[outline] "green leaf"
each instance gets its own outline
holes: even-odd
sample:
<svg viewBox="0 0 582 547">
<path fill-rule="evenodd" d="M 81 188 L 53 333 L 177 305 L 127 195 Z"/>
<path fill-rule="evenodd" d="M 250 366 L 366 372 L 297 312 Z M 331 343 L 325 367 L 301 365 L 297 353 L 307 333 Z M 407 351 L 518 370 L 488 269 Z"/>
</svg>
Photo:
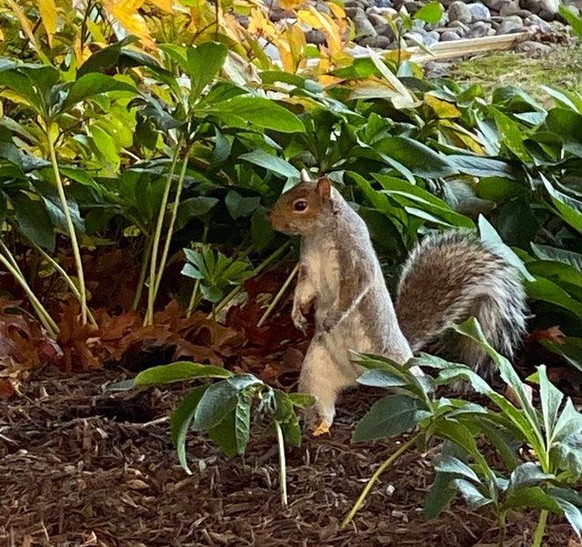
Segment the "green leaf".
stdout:
<svg viewBox="0 0 582 547">
<path fill-rule="evenodd" d="M 542 414 L 544 422 L 544 427 L 546 435 L 546 446 L 550 447 L 554 439 L 554 432 L 558 417 L 558 413 L 564 397 L 561 391 L 554 386 L 548 379 L 545 365 L 539 366 L 537 375 L 540 387 L 540 399 L 542 410 Z"/>
<path fill-rule="evenodd" d="M 544 509 L 550 511 L 560 514 L 560 507 L 556 500 L 547 490 L 537 486 L 527 487 L 511 493 L 503 502 L 503 508 L 507 509 L 523 507 L 540 509 Z"/>
<path fill-rule="evenodd" d="M 290 393 L 287 395 L 293 406 L 300 408 L 307 408 L 312 406 L 317 402 L 317 398 L 311 395 L 302 393 Z"/>
<path fill-rule="evenodd" d="M 194 417 L 192 428 L 196 431 L 208 431 L 219 425 L 221 421 L 225 419 L 227 415 L 233 411 L 238 403 L 239 395 L 239 391 L 226 381 L 221 381 L 212 385 L 206 390 L 197 407 Z"/>
<path fill-rule="evenodd" d="M 582 202 L 579 201 L 555 189 L 546 177 L 540 173 L 540 177 L 544 186 L 550 197 L 552 203 L 562 219 L 582 234 Z"/>
<path fill-rule="evenodd" d="M 529 299 L 538 300 L 552 303 L 565 309 L 575 314 L 578 318 L 582 318 L 582 303 L 575 299 L 557 284 L 543 277 L 535 277 L 535 282 L 531 283 L 526 283 L 526 288 Z"/>
<path fill-rule="evenodd" d="M 540 343 L 548 350 L 564 358 L 568 363 L 582 373 L 582 338 L 568 337 L 558 342 L 552 342 L 549 340 L 541 340 Z"/>
<path fill-rule="evenodd" d="M 221 448 L 228 457 L 243 454 L 250 439 L 250 423 L 251 415 L 252 397 L 249 393 L 241 392 L 238 397 L 233 411 L 228 414 L 215 426 L 208 430 L 209 435 Z"/>
<path fill-rule="evenodd" d="M 559 442 L 555 443 L 551 451 L 551 461 L 556 463 L 559 470 L 567 470 L 573 482 L 577 482 L 582 475 L 582 432 L 578 431 Z"/>
<path fill-rule="evenodd" d="M 425 145 L 408 137 L 388 137 L 376 143 L 375 149 L 380 153 L 386 154 L 409 169 L 416 175 L 421 177 L 430 178 L 446 177 L 458 173 L 457 169 L 453 162 L 450 161 L 447 156 L 441 155 L 431 149 Z"/>
<path fill-rule="evenodd" d="M 287 178 L 299 181 L 300 177 L 300 172 L 290 163 L 281 158 L 261 150 L 256 150 L 251 152 L 239 155 L 239 159 L 247 161 L 255 165 L 261 166 L 270 171 Z"/>
<path fill-rule="evenodd" d="M 582 272 L 582 254 L 560 248 L 543 245 L 539 245 L 532 242 L 530 244 L 535 256 L 541 260 L 556 261 L 568 265 L 576 269 L 580 272 Z"/>
<path fill-rule="evenodd" d="M 186 449 L 186 437 L 195 413 L 198 404 L 204 393 L 209 386 L 198 386 L 189 392 L 180 403 L 172 415 L 170 421 L 172 441 L 177 451 L 178 458 L 182 467 L 188 474 L 192 474 L 187 462 Z"/>
<path fill-rule="evenodd" d="M 443 455 L 438 461 L 435 466 L 435 470 L 442 473 L 447 473 L 462 476 L 471 480 L 477 483 L 481 483 L 481 481 L 476 473 L 465 463 L 459 459 L 449 455 Z"/>
<path fill-rule="evenodd" d="M 470 175 L 482 178 L 489 177 L 498 177 L 506 179 L 513 179 L 513 172 L 511 167 L 507 162 L 500 160 L 486 157 L 466 155 L 460 155 L 452 154 L 447 156 L 448 160 L 455 165 L 459 172 Z"/>
<path fill-rule="evenodd" d="M 261 200 L 260 196 L 244 197 L 234 190 L 230 190 L 225 197 L 225 204 L 233 219 L 250 216 L 260 205 Z"/>
<path fill-rule="evenodd" d="M 438 2 L 430 2 L 421 7 L 418 11 L 414 14 L 413 19 L 421 20 L 427 23 L 432 24 L 437 24 L 441 19 L 443 15 L 443 6 Z"/>
<path fill-rule="evenodd" d="M 166 365 L 158 366 L 150 368 L 138 374 L 134 380 L 136 386 L 144 386 L 158 384 L 168 383 L 196 378 L 228 378 L 232 373 L 222 368 L 185 361 L 179 361 Z"/>
<path fill-rule="evenodd" d="M 484 496 L 473 483 L 463 479 L 455 479 L 454 483 L 471 509 L 476 509 L 490 504 L 494 501 Z"/>
<path fill-rule="evenodd" d="M 566 518 L 576 533 L 579 539 L 582 537 L 582 513 L 578 507 L 568 501 L 561 498 L 557 498 L 556 500 L 559 506 L 562 510 Z"/>
<path fill-rule="evenodd" d="M 49 251 L 54 250 L 55 244 L 55 232 L 52 220 L 46 208 L 41 202 L 33 200 L 24 193 L 20 193 L 11 196 L 10 201 L 14 209 L 15 219 L 22 234 L 32 242 Z"/>
<path fill-rule="evenodd" d="M 526 462 L 517 466 L 510 475 L 508 490 L 508 494 L 513 493 L 523 488 L 539 485 L 540 482 L 555 479 L 555 475 L 550 473 L 545 473 L 542 469 L 540 464 L 532 462 Z"/>
<path fill-rule="evenodd" d="M 418 424 L 417 413 L 420 408 L 417 401 L 411 397 L 400 395 L 391 395 L 381 399 L 374 404 L 370 410 L 357 424 L 353 436 L 353 442 L 359 442 L 390 437 L 398 435 L 410 430 Z"/>
<path fill-rule="evenodd" d="M 578 38 L 582 38 L 582 19 L 578 16 L 573 13 L 568 7 L 564 5 L 559 5 L 559 13 L 572 28 L 578 37 Z"/>
<path fill-rule="evenodd" d="M 385 388 L 385 389 L 393 387 L 405 386 L 409 384 L 406 379 L 399 375 L 394 374 L 389 371 L 382 369 L 373 369 L 365 372 L 358 378 L 357 382 L 362 385 L 373 387 Z"/>
<path fill-rule="evenodd" d="M 570 398 L 568 398 L 561 413 L 555 425 L 553 438 L 555 442 L 564 440 L 572 435 L 582 431 L 582 414 L 575 407 Z"/>
<path fill-rule="evenodd" d="M 85 100 L 93 98 L 101 94 L 116 91 L 124 91 L 138 94 L 135 86 L 125 81 L 120 81 L 110 76 L 104 74 L 92 72 L 82 76 L 71 85 L 67 97 L 62 106 L 62 111 L 67 111 L 75 105 Z"/>
<path fill-rule="evenodd" d="M 215 42 L 205 42 L 195 47 L 189 47 L 186 52 L 188 72 L 191 81 L 190 104 L 194 104 L 200 96 L 205 87 L 212 82 L 224 64 L 228 49 L 224 44 Z"/>
<path fill-rule="evenodd" d="M 528 163 L 532 162 L 532 158 L 527 149 L 524 143 L 525 138 L 528 136 L 523 125 L 518 123 L 495 108 L 490 108 L 501 136 L 503 144 L 524 163 Z"/>
<path fill-rule="evenodd" d="M 479 215 L 479 219 L 478 221 L 481 241 L 487 245 L 492 251 L 518 270 L 527 281 L 534 281 L 535 279 L 527 269 L 523 262 L 514 251 L 505 244 L 495 229 L 487 220 L 483 215 Z"/>
<path fill-rule="evenodd" d="M 224 123 L 233 127 L 254 130 L 269 129 L 285 133 L 305 133 L 305 128 L 298 117 L 272 100 L 250 96 L 237 96 L 227 101 L 221 102 L 217 108 L 208 107 L 198 113 L 205 113 L 212 114 Z"/>
</svg>

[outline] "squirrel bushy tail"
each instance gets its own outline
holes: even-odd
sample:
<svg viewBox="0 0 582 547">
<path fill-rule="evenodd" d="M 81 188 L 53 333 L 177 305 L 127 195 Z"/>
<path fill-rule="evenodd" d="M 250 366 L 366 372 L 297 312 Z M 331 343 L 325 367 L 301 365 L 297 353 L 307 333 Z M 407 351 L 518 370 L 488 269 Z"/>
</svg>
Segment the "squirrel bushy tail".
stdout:
<svg viewBox="0 0 582 547">
<path fill-rule="evenodd" d="M 485 244 L 470 232 L 456 230 L 426 237 L 412 252 L 405 264 L 397 292 L 396 311 L 400 326 L 414 353 L 427 346 L 442 346 L 449 337 L 442 337 L 453 323 L 459 323 L 473 315 L 479 321 L 486 337 L 498 352 L 511 359 L 515 349 L 525 331 L 526 305 L 525 292 L 517 271 Z M 491 371 L 489 359 L 485 353 L 476 343 L 465 337 L 452 337 L 458 344 L 454 351 L 454 358 L 469 365 L 482 375 L 488 376 Z"/>
</svg>

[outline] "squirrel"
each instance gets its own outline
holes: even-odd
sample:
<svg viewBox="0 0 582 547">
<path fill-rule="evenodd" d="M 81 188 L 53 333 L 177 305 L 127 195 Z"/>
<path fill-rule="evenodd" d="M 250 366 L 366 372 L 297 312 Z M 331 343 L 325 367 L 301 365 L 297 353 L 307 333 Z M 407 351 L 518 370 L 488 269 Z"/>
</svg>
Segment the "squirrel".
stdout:
<svg viewBox="0 0 582 547">
<path fill-rule="evenodd" d="M 298 390 L 316 396 L 315 413 L 320 421 L 313 434 L 328 433 L 335 415 L 335 403 L 340 392 L 355 384 L 364 369 L 350 360 L 350 351 L 381 354 L 403 365 L 420 349 L 440 341 L 453 324 L 474 316 L 479 320 L 489 342 L 506 357 L 512 358 L 515 347 L 524 334 L 526 313 L 525 292 L 517 271 L 468 230 L 453 230 L 427 237 L 412 251 L 404 265 L 394 306 L 365 222 L 345 200 L 326 176 L 313 182 L 304 170 L 300 183 L 280 196 L 268 216 L 274 229 L 287 234 L 301 236 L 300 260 L 292 310 L 292 319 L 296 327 L 305 333 L 309 311 L 314 310 L 315 333 L 307 350 L 301 370 Z M 492 367 L 487 356 L 475 342 L 464 338 L 458 341 L 458 358 L 483 375 Z M 412 373 L 422 375 L 418 366 Z"/>
</svg>

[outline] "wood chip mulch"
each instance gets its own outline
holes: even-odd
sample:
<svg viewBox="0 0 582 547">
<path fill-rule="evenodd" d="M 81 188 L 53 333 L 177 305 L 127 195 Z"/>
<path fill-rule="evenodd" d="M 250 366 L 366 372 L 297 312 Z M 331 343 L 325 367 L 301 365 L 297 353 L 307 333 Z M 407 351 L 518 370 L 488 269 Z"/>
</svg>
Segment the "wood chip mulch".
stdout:
<svg viewBox="0 0 582 547">
<path fill-rule="evenodd" d="M 185 386 L 120 393 L 107 392 L 107 384 L 125 377 L 119 370 L 63 377 L 42 370 L 11 399 L 0 399 L 0 547 L 65 547 L 100 546 L 107 547 L 240 546 L 436 546 L 459 547 L 496 545 L 497 532 L 494 519 L 486 509 L 473 514 L 461 502 L 430 523 L 422 515 L 423 498 L 433 479 L 431 463 L 438 452 L 436 448 L 423 455 L 415 451 L 404 455 L 392 470 L 387 471 L 348 530 L 339 530 L 339 524 L 360 493 L 368 477 L 397 446 L 396 441 L 350 446 L 351 429 L 372 402 L 362 391 L 348 394 L 340 403 L 340 413 L 330 438 L 306 438 L 302 447 L 288 449 L 289 508 L 281 510 L 278 489 L 278 458 L 273 439 L 259 429 L 244 457 L 228 459 L 209 441 L 192 433 L 188 446 L 193 476 L 188 476 L 179 465 L 169 435 L 168 415 L 185 391 Z M 529 545 L 536 515 L 513 514 L 505 546 Z M 548 528 L 547 546 L 566 546 L 571 535 L 567 525 L 556 518 Z"/>
</svg>

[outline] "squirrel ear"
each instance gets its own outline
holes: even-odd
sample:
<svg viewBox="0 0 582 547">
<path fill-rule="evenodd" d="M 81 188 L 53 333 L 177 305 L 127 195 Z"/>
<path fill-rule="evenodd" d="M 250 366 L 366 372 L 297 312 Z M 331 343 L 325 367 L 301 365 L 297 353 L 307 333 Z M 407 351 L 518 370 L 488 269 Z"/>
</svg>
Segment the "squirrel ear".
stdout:
<svg viewBox="0 0 582 547">
<path fill-rule="evenodd" d="M 325 202 L 330 200 L 331 196 L 331 183 L 328 177 L 324 176 L 317 181 L 316 190 L 321 202 Z"/>
<path fill-rule="evenodd" d="M 301 182 L 312 182 L 312 180 L 309 173 L 306 169 L 302 169 L 300 174 L 300 178 Z"/>
</svg>

